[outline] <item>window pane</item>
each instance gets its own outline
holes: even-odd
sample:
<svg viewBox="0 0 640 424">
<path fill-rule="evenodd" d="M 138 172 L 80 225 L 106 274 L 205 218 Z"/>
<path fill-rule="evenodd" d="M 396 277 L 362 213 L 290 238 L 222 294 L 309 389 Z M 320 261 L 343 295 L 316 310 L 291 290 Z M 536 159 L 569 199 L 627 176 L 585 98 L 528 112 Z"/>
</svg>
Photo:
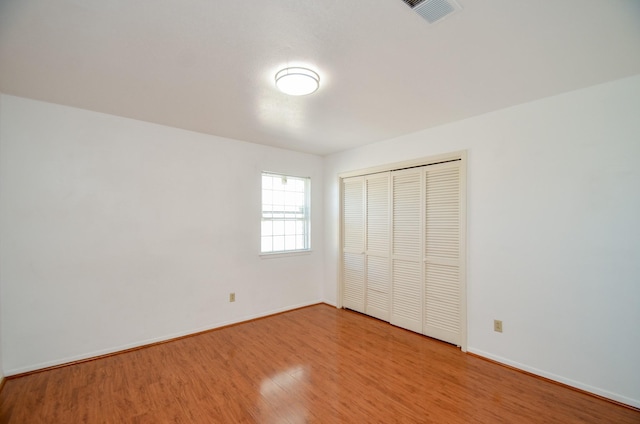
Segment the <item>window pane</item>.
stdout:
<svg viewBox="0 0 640 424">
<path fill-rule="evenodd" d="M 273 194 L 272 190 L 263 190 L 262 193 L 262 199 L 263 209 L 265 205 L 269 205 L 273 204 Z"/>
<path fill-rule="evenodd" d="M 271 252 L 272 250 L 272 238 L 270 237 L 262 237 L 261 250 L 263 252 Z"/>
<path fill-rule="evenodd" d="M 272 203 L 275 205 L 285 205 L 285 195 L 283 191 L 273 191 L 272 199 Z"/>
<path fill-rule="evenodd" d="M 273 233 L 273 223 L 270 221 L 263 221 L 262 224 L 262 229 L 261 234 L 263 237 L 266 236 L 271 236 Z"/>
<path fill-rule="evenodd" d="M 284 229 L 284 221 L 273 221 L 273 235 L 283 235 L 285 234 Z"/>
<path fill-rule="evenodd" d="M 285 237 L 285 250 L 295 250 L 296 248 L 296 239 L 295 235 L 288 235 L 286 236 Z"/>
<path fill-rule="evenodd" d="M 284 198 L 284 204 L 289 205 L 296 205 L 296 193 L 292 192 L 286 192 Z"/>
<path fill-rule="evenodd" d="M 287 235 L 295 235 L 296 231 L 296 222 L 294 221 L 286 221 L 285 223 L 285 227 L 284 234 Z"/>
<path fill-rule="evenodd" d="M 273 177 L 271 176 L 263 175 L 262 178 L 262 188 L 265 189 L 271 189 L 272 187 L 272 181 Z"/>
<path fill-rule="evenodd" d="M 285 249 L 285 245 L 284 241 L 285 237 L 283 236 L 274 236 L 273 239 L 273 251 L 284 251 Z"/>
<path fill-rule="evenodd" d="M 299 235 L 297 236 L 296 237 L 296 249 L 304 249 L 305 247 L 305 239 L 304 235 Z"/>
</svg>

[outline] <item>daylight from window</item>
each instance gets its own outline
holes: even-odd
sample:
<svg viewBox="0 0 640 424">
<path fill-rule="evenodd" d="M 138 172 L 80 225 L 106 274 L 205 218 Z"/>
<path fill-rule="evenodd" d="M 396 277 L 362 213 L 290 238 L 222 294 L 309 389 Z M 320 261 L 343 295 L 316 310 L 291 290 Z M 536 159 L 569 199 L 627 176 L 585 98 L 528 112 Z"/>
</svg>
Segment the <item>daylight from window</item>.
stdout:
<svg viewBox="0 0 640 424">
<path fill-rule="evenodd" d="M 261 234 L 261 253 L 278 253 L 309 250 L 309 195 L 310 179 L 269 173 L 262 173 L 262 211 Z"/>
</svg>

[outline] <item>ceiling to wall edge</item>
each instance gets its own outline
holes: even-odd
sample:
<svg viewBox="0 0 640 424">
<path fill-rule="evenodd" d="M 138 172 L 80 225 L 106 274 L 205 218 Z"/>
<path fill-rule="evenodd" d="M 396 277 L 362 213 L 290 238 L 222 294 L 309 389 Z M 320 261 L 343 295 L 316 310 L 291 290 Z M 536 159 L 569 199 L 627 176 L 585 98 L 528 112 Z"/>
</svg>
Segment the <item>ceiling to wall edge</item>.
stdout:
<svg viewBox="0 0 640 424">
<path fill-rule="evenodd" d="M 424 157 L 386 164 L 350 171 L 346 171 L 338 174 L 338 178 L 341 179 L 351 177 L 369 175 L 379 173 L 421 166 L 431 165 L 444 162 L 460 160 L 466 165 L 467 154 L 467 150 L 461 150 L 437 155 Z"/>
</svg>

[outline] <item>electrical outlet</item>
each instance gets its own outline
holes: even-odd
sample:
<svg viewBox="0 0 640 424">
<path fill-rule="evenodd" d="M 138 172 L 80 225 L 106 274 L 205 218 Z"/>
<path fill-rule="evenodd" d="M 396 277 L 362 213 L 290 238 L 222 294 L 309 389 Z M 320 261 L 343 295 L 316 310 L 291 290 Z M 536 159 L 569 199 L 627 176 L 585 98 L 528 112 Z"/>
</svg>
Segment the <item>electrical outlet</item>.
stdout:
<svg viewBox="0 0 640 424">
<path fill-rule="evenodd" d="M 235 302 L 235 293 L 230 293 L 229 296 L 229 302 Z"/>
<path fill-rule="evenodd" d="M 500 320 L 494 320 L 494 331 L 502 333 L 503 331 L 502 321 Z"/>
</svg>

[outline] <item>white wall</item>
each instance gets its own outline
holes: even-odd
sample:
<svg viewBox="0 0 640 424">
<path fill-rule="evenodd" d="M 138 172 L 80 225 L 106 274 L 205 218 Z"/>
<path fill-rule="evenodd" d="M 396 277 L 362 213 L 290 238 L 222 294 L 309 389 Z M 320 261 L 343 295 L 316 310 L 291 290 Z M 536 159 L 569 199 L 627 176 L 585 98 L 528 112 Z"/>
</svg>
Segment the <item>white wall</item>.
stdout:
<svg viewBox="0 0 640 424">
<path fill-rule="evenodd" d="M 640 75 L 522 105 L 341 153 L 325 158 L 326 253 L 324 296 L 328 302 L 336 302 L 338 251 L 338 173 L 459 150 L 468 149 L 468 341 L 469 351 L 639 407 L 640 399 L 640 225 Z M 493 319 L 503 319 L 504 333 L 493 333 Z"/>
<path fill-rule="evenodd" d="M 73 108 L 2 95 L 0 129 L 0 273 L 3 371 L 8 375 L 121 349 L 320 301 L 323 275 L 323 182 L 321 157 L 220 138 Z M 312 177 L 312 241 L 315 251 L 308 255 L 274 259 L 260 259 L 261 170 Z M 236 292 L 236 303 L 228 303 L 228 293 Z"/>
</svg>

